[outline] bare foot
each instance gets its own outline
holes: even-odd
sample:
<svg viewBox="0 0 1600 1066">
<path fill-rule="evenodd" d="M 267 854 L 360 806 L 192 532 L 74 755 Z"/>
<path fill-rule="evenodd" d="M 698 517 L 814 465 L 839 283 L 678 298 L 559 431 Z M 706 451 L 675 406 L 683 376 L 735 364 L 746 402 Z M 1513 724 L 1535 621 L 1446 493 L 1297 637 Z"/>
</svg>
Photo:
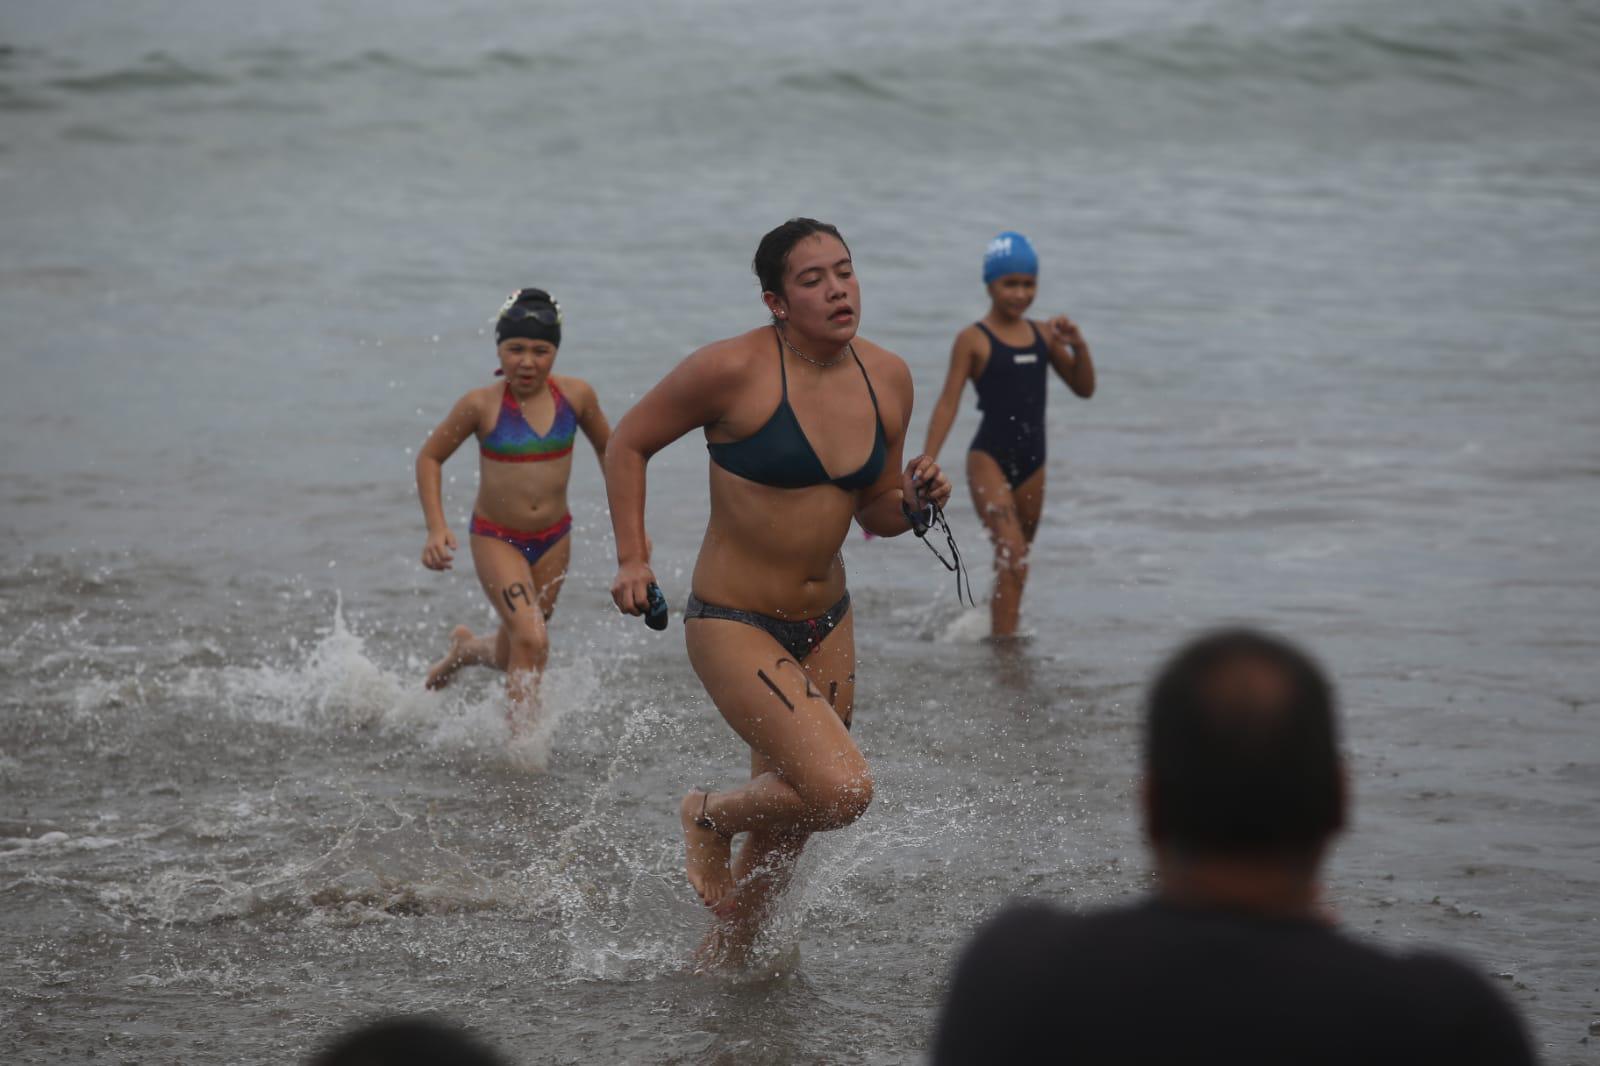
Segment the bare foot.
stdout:
<svg viewBox="0 0 1600 1066">
<path fill-rule="evenodd" d="M 515 742 L 532 731 L 540 718 L 541 708 L 539 689 L 541 678 L 540 672 L 535 669 L 518 669 L 507 672 L 506 707 L 506 717 L 511 738 Z"/>
<path fill-rule="evenodd" d="M 457 625 L 451 634 L 450 646 L 444 657 L 431 667 L 425 681 L 425 688 L 429 690 L 440 690 L 449 683 L 455 674 L 467 661 L 467 644 L 474 640 L 474 636 L 470 629 L 463 625 Z"/>
<path fill-rule="evenodd" d="M 718 921 L 712 925 L 691 958 L 690 966 L 692 974 L 709 975 L 739 970 L 746 965 L 749 955 L 749 944 L 738 928 L 727 921 Z"/>
<path fill-rule="evenodd" d="M 508 699 L 506 710 L 506 719 L 511 740 L 516 743 L 531 736 L 539 717 L 539 706 L 536 696 L 531 698 L 525 696 L 520 699 Z"/>
<path fill-rule="evenodd" d="M 687 878 L 706 906 L 715 906 L 725 900 L 733 891 L 734 883 L 730 867 L 732 837 L 697 822 L 704 808 L 706 792 L 692 789 L 681 802 L 680 817 L 685 840 Z"/>
<path fill-rule="evenodd" d="M 747 969 L 756 959 L 770 909 L 761 898 L 761 890 L 752 888 L 751 881 L 738 883 L 734 891 L 712 909 L 718 919 L 707 932 L 691 960 L 692 971 L 698 975 Z"/>
</svg>

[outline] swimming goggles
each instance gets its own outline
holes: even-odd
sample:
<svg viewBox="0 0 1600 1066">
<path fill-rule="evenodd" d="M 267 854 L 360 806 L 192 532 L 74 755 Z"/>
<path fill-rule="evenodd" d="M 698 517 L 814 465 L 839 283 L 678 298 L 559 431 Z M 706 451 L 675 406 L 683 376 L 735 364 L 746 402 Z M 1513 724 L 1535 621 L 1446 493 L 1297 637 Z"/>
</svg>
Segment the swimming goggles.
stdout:
<svg viewBox="0 0 1600 1066">
<path fill-rule="evenodd" d="M 521 321 L 530 319 L 542 325 L 551 326 L 560 324 L 560 310 L 552 305 L 513 304 L 502 311 L 499 317 L 509 321 Z"/>
<path fill-rule="evenodd" d="M 941 508 L 935 502 L 927 501 L 923 508 L 914 510 L 902 502 L 902 511 L 910 524 L 912 532 L 923 542 L 947 570 L 956 573 L 958 601 L 977 606 L 971 590 L 970 577 L 967 573 L 952 532 Z M 930 530 L 938 530 L 944 533 L 951 559 L 947 559 L 926 537 Z"/>
</svg>

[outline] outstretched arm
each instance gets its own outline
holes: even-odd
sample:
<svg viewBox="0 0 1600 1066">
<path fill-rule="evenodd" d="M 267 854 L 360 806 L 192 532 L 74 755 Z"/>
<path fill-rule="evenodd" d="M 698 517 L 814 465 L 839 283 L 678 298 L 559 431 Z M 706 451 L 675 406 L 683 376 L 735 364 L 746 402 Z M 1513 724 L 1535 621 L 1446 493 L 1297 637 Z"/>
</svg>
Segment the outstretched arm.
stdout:
<svg viewBox="0 0 1600 1066">
<path fill-rule="evenodd" d="M 1058 315 L 1048 321 L 1046 334 L 1053 368 L 1076 396 L 1086 399 L 1093 395 L 1096 385 L 1095 371 L 1088 345 L 1075 323 L 1065 315 Z"/>
<path fill-rule="evenodd" d="M 923 452 L 931 458 L 936 459 L 958 413 L 961 395 L 971 374 L 976 353 L 969 333 L 977 332 L 970 327 L 958 333 L 951 350 L 950 363 L 944 384 L 929 421 Z"/>
<path fill-rule="evenodd" d="M 623 416 L 605 448 L 606 485 L 619 566 L 612 588 L 613 600 L 623 613 L 640 614 L 648 607 L 647 587 L 655 579 L 649 565 L 650 543 L 645 531 L 646 465 L 655 453 L 694 429 L 720 420 L 738 386 L 740 373 L 737 352 L 725 343 L 705 347 L 687 357 Z"/>
<path fill-rule="evenodd" d="M 442 505 L 442 465 L 475 430 L 479 419 L 478 402 L 474 393 L 468 393 L 459 400 L 446 417 L 431 433 L 419 451 L 415 466 L 418 492 L 427 528 L 427 537 L 421 558 L 424 566 L 436 570 L 450 569 L 457 544 L 455 536 L 448 528 Z"/>
</svg>

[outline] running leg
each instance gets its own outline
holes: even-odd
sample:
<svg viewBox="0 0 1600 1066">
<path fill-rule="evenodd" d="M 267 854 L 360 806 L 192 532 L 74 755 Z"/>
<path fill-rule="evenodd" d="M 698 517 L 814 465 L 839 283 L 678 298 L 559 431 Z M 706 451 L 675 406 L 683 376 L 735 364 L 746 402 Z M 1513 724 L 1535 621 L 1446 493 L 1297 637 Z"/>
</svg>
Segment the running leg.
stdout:
<svg viewBox="0 0 1600 1066">
<path fill-rule="evenodd" d="M 1021 597 L 1027 574 L 1028 539 L 1025 535 L 1016 498 L 998 462 L 984 451 L 968 451 L 967 474 L 974 505 L 994 548 L 995 581 L 991 597 L 991 634 L 997 638 L 1015 635 L 1019 623 Z M 1042 484 L 1042 470 L 1034 475 Z"/>
<path fill-rule="evenodd" d="M 736 887 L 717 912 L 726 922 L 708 937 L 706 958 L 734 964 L 744 959 L 792 877 L 793 869 L 811 833 L 806 827 L 759 827 L 747 833 L 730 867 Z M 855 682 L 855 663 L 852 616 L 847 616 L 824 643 L 801 663 L 807 677 L 832 707 L 840 721 L 848 728 L 852 717 Z M 752 751 L 752 781 L 778 771 L 771 761 L 759 752 Z"/>
<path fill-rule="evenodd" d="M 714 619 L 692 619 L 685 623 L 690 661 L 724 718 L 765 762 L 753 765 L 763 769 L 741 787 L 711 792 L 691 791 L 679 808 L 686 839 L 689 879 L 704 902 L 713 906 L 725 900 L 735 885 L 729 859 L 733 834 L 762 830 L 772 841 L 847 825 L 863 814 L 872 797 L 871 772 L 827 696 L 845 689 L 849 677 L 813 676 L 763 631 L 741 623 Z M 848 614 L 815 655 L 837 644 L 854 643 Z"/>
<path fill-rule="evenodd" d="M 471 548 L 480 583 L 501 620 L 501 633 L 497 641 L 497 662 L 507 673 L 508 718 L 515 733 L 520 721 L 533 715 L 536 709 L 538 681 L 548 659 L 548 639 L 535 576 L 520 550 L 496 538 L 471 536 Z"/>
<path fill-rule="evenodd" d="M 1045 468 L 1042 464 L 1035 472 L 1013 489 L 1013 498 L 1023 539 L 1023 564 L 1018 581 L 1018 612 L 1020 616 L 1020 603 L 1024 586 L 1028 577 L 1033 542 L 1041 520 L 1045 494 Z"/>
<path fill-rule="evenodd" d="M 444 688 L 461 668 L 474 665 L 483 665 L 505 670 L 509 661 L 511 644 L 509 632 L 503 623 L 495 633 L 477 636 L 466 625 L 456 625 L 452 631 L 449 646 L 444 656 L 432 665 L 424 686 L 434 690 Z M 551 616 L 568 568 L 571 550 L 570 534 L 550 548 L 530 570 L 534 584 L 539 590 L 539 602 L 546 622 Z"/>
</svg>

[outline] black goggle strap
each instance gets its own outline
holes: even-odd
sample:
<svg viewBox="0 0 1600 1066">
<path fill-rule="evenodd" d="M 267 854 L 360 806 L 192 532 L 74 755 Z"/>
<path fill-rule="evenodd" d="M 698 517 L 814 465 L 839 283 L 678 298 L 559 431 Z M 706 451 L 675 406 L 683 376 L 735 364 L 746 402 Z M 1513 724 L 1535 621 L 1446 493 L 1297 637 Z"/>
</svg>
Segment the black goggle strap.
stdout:
<svg viewBox="0 0 1600 1066">
<path fill-rule="evenodd" d="M 523 289 L 511 294 L 502 305 L 496 317 L 518 322 L 530 318 L 544 325 L 561 325 L 561 315 L 560 304 L 545 291 L 538 289 Z"/>
<path fill-rule="evenodd" d="M 975 608 L 977 604 L 971 589 L 970 576 L 966 570 L 953 534 L 941 508 L 930 500 L 922 512 L 907 512 L 914 532 L 930 550 L 946 569 L 955 573 L 957 582 L 958 602 L 966 603 Z M 947 559 L 926 537 L 930 529 L 936 529 L 944 533 L 951 559 Z"/>
</svg>

